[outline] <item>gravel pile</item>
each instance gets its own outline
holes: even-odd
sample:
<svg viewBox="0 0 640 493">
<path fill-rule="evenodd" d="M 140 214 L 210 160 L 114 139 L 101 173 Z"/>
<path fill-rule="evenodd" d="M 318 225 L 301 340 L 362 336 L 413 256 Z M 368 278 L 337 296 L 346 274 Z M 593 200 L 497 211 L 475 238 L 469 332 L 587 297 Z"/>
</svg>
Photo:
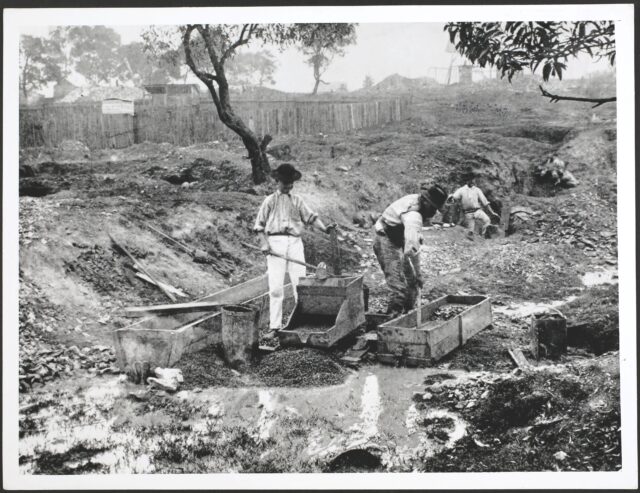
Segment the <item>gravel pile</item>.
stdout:
<svg viewBox="0 0 640 493">
<path fill-rule="evenodd" d="M 347 371 L 330 357 L 320 350 L 306 349 L 290 349 L 276 352 L 264 357 L 260 363 L 255 369 L 255 376 L 264 384 L 270 386 L 281 386 L 304 387 L 335 385 L 344 381 Z"/>
</svg>

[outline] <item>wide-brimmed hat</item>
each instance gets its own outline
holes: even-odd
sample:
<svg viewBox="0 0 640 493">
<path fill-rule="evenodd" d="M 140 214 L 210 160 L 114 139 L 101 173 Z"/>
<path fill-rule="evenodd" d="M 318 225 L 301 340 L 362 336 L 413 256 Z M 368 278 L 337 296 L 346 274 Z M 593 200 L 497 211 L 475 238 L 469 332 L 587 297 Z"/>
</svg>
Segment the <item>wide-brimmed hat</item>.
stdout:
<svg viewBox="0 0 640 493">
<path fill-rule="evenodd" d="M 441 186 L 437 184 L 422 184 L 420 191 L 421 198 L 433 206 L 437 209 L 440 209 L 445 203 L 447 199 L 448 195 L 447 191 Z"/>
<path fill-rule="evenodd" d="M 468 181 L 476 178 L 477 174 L 476 173 L 473 169 L 468 169 L 464 171 L 463 171 L 461 175 L 461 179 L 464 181 Z"/>
<path fill-rule="evenodd" d="M 293 165 L 289 163 L 284 163 L 279 165 L 276 169 L 272 170 L 272 176 L 276 179 L 280 181 L 290 183 L 296 181 L 300 179 L 302 175 L 299 171 L 295 169 Z"/>
</svg>

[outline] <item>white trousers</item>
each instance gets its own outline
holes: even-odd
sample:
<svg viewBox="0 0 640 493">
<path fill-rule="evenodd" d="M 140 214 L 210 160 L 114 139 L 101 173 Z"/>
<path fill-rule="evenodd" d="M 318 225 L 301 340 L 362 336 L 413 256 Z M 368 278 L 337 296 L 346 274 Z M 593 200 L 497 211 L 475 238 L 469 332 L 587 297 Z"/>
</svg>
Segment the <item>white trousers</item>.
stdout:
<svg viewBox="0 0 640 493">
<path fill-rule="evenodd" d="M 270 255 L 267 258 L 270 304 L 270 329 L 278 329 L 282 328 L 282 310 L 284 294 L 284 285 L 285 275 L 288 271 L 293 288 L 295 298 L 297 302 L 297 293 L 296 288 L 300 277 L 306 276 L 306 267 L 292 262 L 289 262 L 281 258 Z M 268 240 L 271 251 L 278 253 L 295 260 L 305 261 L 303 244 L 300 237 L 275 235 L 277 236 L 269 236 Z"/>
<path fill-rule="evenodd" d="M 471 231 L 475 232 L 476 222 L 480 223 L 481 231 L 480 229 L 481 236 L 485 233 L 487 226 L 491 224 L 491 220 L 487 215 L 482 209 L 478 209 L 477 211 L 468 213 L 464 213 L 465 219 L 465 227 Z"/>
</svg>

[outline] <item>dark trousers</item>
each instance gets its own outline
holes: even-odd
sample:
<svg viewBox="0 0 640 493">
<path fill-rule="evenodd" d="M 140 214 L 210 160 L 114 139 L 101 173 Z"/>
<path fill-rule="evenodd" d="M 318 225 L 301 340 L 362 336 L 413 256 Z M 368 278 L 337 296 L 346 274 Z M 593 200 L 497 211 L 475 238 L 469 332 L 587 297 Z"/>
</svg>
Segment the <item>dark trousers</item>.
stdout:
<svg viewBox="0 0 640 493">
<path fill-rule="evenodd" d="M 403 313 L 413 309 L 417 298 L 417 283 L 409 259 L 404 256 L 403 251 L 403 247 L 398 247 L 391 242 L 386 235 L 375 233 L 375 237 L 373 247 L 376 257 L 385 276 L 386 283 L 389 291 L 387 314 L 393 311 Z M 419 254 L 412 258 L 416 273 L 420 273 L 420 267 Z"/>
</svg>

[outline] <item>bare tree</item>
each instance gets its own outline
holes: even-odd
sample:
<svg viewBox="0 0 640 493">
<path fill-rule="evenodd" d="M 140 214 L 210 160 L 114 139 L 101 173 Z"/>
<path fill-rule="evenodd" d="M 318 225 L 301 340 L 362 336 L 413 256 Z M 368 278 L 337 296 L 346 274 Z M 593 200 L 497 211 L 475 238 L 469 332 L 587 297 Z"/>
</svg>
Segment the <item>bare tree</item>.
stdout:
<svg viewBox="0 0 640 493">
<path fill-rule="evenodd" d="M 310 31 L 309 24 L 264 24 L 220 25 L 193 24 L 179 27 L 180 40 L 185 62 L 189 68 L 206 86 L 211 96 L 220 120 L 240 137 L 247 151 L 251 163 L 253 180 L 256 184 L 264 182 L 269 177 L 270 167 L 267 155 L 265 151 L 272 138 L 268 135 L 259 138 L 244 122 L 233 109 L 230 93 L 230 86 L 227 74 L 227 65 L 239 47 L 247 45 L 254 40 L 275 44 L 282 47 L 297 43 L 303 43 Z M 151 50 L 172 54 L 175 58 L 175 50 L 171 43 L 159 29 L 151 28 L 142 36 Z M 352 24 L 324 24 L 322 29 L 340 31 L 344 29 L 354 29 Z"/>
<path fill-rule="evenodd" d="M 308 57 L 306 63 L 313 68 L 314 81 L 314 86 L 312 92 L 313 96 L 317 93 L 320 82 L 326 84 L 321 78 L 335 56 L 343 56 L 345 52 L 346 47 L 356 42 L 355 26 L 352 24 L 303 24 L 301 28 L 301 35 L 302 45 L 299 49 Z"/>
</svg>

